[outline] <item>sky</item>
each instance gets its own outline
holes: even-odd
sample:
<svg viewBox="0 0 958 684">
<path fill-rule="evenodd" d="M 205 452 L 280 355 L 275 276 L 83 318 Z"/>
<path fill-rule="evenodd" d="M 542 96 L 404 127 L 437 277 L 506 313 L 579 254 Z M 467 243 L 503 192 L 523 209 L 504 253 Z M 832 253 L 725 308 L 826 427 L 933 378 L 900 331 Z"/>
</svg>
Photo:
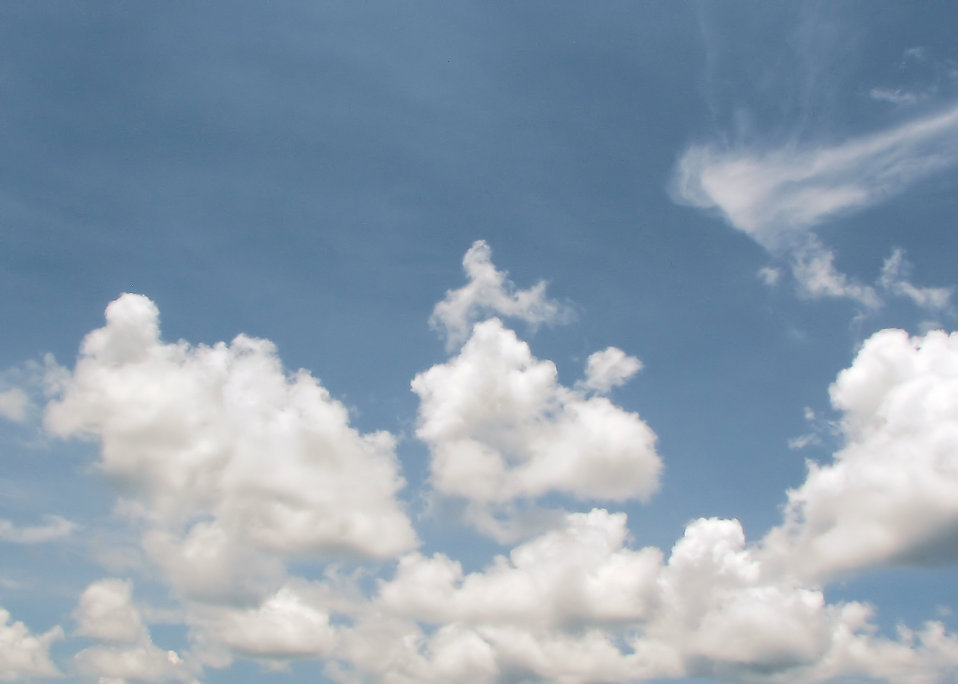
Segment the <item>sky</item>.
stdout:
<svg viewBox="0 0 958 684">
<path fill-rule="evenodd" d="M 958 682 L 958 351 L 958 230 L 958 9 L 953 3 L 833 2 L 418 2 L 14 2 L 0 6 L 0 682 L 562 682 Z"/>
</svg>

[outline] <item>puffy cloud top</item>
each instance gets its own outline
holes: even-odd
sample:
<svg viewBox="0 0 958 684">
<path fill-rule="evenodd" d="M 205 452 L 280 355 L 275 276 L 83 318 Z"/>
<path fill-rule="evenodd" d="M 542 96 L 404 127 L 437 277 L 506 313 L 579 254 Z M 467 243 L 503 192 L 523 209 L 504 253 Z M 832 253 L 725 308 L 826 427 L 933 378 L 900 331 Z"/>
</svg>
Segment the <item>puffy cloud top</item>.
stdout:
<svg viewBox="0 0 958 684">
<path fill-rule="evenodd" d="M 62 437 L 84 435 L 101 443 L 99 466 L 112 477 L 152 527 L 145 538 L 148 549 L 161 554 L 183 588 L 227 587 L 240 576 L 263 568 L 263 554 L 347 552 L 386 558 L 416 545 L 416 535 L 396 496 L 402 485 L 392 436 L 385 432 L 362 435 L 349 425 L 348 411 L 305 371 L 286 375 L 270 341 L 240 335 L 229 344 L 191 346 L 187 342 L 165 343 L 160 339 L 157 308 L 146 296 L 125 294 L 107 307 L 107 325 L 87 335 L 74 370 L 61 381 L 61 395 L 46 408 L 47 429 Z"/>
<path fill-rule="evenodd" d="M 468 338 L 472 324 L 483 317 L 495 315 L 519 319 L 534 325 L 556 321 L 568 315 L 567 310 L 557 302 L 546 297 L 546 283 L 542 280 L 529 289 L 517 290 L 505 271 L 499 271 L 491 261 L 491 249 L 485 241 L 479 240 L 472 245 L 463 258 L 463 266 L 469 282 L 460 289 L 447 291 L 445 298 L 436 305 L 430 320 L 432 326 L 445 334 L 450 349 L 454 348 Z"/>
<path fill-rule="evenodd" d="M 648 498 L 657 488 L 661 462 L 655 450 L 655 434 L 637 415 L 617 407 L 604 397 L 587 397 L 558 383 L 555 364 L 534 358 L 527 344 L 495 318 L 475 325 L 472 335 L 457 356 L 416 376 L 411 386 L 421 399 L 417 436 L 430 446 L 433 484 L 439 492 L 479 502 L 506 501 L 518 498 L 535 498 L 551 491 L 565 492 L 582 499 L 599 498 L 618 500 Z M 621 374 L 621 365 L 610 373 Z"/>
</svg>

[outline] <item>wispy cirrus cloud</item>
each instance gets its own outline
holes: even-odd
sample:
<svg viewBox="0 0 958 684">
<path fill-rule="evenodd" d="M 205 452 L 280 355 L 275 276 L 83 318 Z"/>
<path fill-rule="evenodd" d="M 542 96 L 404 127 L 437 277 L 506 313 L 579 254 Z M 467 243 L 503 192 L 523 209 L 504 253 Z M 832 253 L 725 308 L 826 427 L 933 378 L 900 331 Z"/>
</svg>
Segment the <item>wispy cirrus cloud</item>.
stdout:
<svg viewBox="0 0 958 684">
<path fill-rule="evenodd" d="M 792 142 L 771 149 L 757 147 L 723 148 L 713 144 L 693 145 L 686 149 L 677 162 L 671 190 L 673 198 L 680 203 L 717 212 L 733 227 L 745 233 L 767 249 L 777 252 L 801 242 L 811 228 L 839 214 L 860 210 L 884 201 L 925 176 L 958 163 L 958 105 L 931 116 L 911 120 L 890 129 L 852 138 L 831 146 L 806 146 Z"/>
<path fill-rule="evenodd" d="M 32 526 L 18 526 L 6 519 L 0 519 L 0 541 L 21 544 L 35 544 L 58 540 L 69 536 L 78 529 L 78 524 L 56 515 L 49 515 L 44 517 L 44 524 Z"/>
</svg>

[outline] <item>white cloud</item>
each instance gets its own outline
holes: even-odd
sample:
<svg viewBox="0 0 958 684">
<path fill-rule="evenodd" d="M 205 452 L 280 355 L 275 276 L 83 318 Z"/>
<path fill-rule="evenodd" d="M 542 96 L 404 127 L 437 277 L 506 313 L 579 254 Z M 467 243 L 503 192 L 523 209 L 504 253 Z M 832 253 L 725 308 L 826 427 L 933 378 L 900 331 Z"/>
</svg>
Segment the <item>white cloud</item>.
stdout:
<svg viewBox="0 0 958 684">
<path fill-rule="evenodd" d="M 81 595 L 74 613 L 78 634 L 102 642 L 77 652 L 74 657 L 74 665 L 77 672 L 86 677 L 99 677 L 100 681 L 121 682 L 194 681 L 195 667 L 186 662 L 174 651 L 165 651 L 155 646 L 139 610 L 132 601 L 132 581 L 115 578 L 108 578 L 91 583 Z"/>
<path fill-rule="evenodd" d="M 628 549 L 625 516 L 597 509 L 587 514 L 569 514 L 563 527 L 523 543 L 482 570 L 465 574 L 459 564 L 442 555 L 411 554 L 400 560 L 394 579 L 380 583 L 378 596 L 352 628 L 342 630 L 343 654 L 357 670 L 375 673 L 377 682 L 539 680 L 563 682 L 629 681 L 646 678 L 717 677 L 731 681 L 814 682 L 868 675 L 889 681 L 938 682 L 958 661 L 958 639 L 933 622 L 916 635 L 904 629 L 896 641 L 877 636 L 871 608 L 859 603 L 827 604 L 822 589 L 764 562 L 762 549 L 747 545 L 741 525 L 736 520 L 702 519 L 691 522 L 665 562 L 661 552 L 654 548 Z M 421 628 L 420 622 L 437 626 L 431 634 Z M 344 682 L 362 680 L 343 675 Z"/>
<path fill-rule="evenodd" d="M 115 481 L 130 510 L 139 512 L 147 527 L 143 545 L 179 588 L 188 593 L 206 588 L 222 596 L 251 587 L 262 574 L 281 580 L 282 557 L 345 552 L 382 559 L 415 546 L 417 537 L 396 496 L 403 484 L 394 450 L 395 439 L 386 431 L 363 435 L 351 427 L 347 410 L 304 370 L 287 376 L 270 342 L 240 335 L 230 344 L 192 346 L 183 341 L 173 344 L 160 341 L 157 308 L 147 297 L 126 294 L 106 307 L 107 325 L 86 336 L 74 370 L 59 379 L 60 396 L 46 407 L 46 428 L 56 436 L 96 438 L 100 445 L 99 467 Z"/>
<path fill-rule="evenodd" d="M 58 626 L 40 635 L 33 634 L 22 622 L 16 621 L 11 622 L 10 612 L 0 608 L 0 681 L 17 681 L 60 676 L 60 672 L 50 659 L 49 651 L 52 643 L 63 638 L 63 630 Z"/>
<path fill-rule="evenodd" d="M 919 97 L 916 93 L 899 89 L 876 87 L 869 90 L 869 96 L 873 99 L 897 105 L 911 105 L 918 101 Z"/>
<path fill-rule="evenodd" d="M 289 583 L 256 606 L 244 607 L 193 604 L 190 608 L 188 620 L 194 632 L 194 639 L 206 650 L 228 649 L 230 658 L 234 654 L 246 657 L 283 662 L 292 659 L 308 657 L 326 657 L 332 652 L 336 643 L 336 633 L 329 620 L 329 612 L 312 603 L 309 597 Z"/>
<path fill-rule="evenodd" d="M 565 492 L 581 499 L 647 499 L 657 488 L 661 462 L 655 450 L 655 433 L 635 414 L 622 410 L 603 397 L 585 395 L 558 384 L 555 364 L 533 358 L 528 346 L 495 318 L 475 325 L 472 335 L 457 356 L 414 377 L 411 388 L 420 398 L 418 437 L 430 446 L 432 484 L 439 493 L 479 502 L 506 502 L 519 498 L 535 498 L 550 492 Z"/>
<path fill-rule="evenodd" d="M 905 258 L 904 250 L 896 247 L 888 258 L 884 261 L 880 279 L 880 285 L 887 290 L 899 296 L 906 297 L 922 308 L 932 311 L 941 311 L 949 308 L 954 287 L 918 287 L 908 280 L 912 266 Z"/>
<path fill-rule="evenodd" d="M 830 391 L 833 405 L 844 413 L 841 425 L 845 443 L 827 466 L 810 463 L 806 482 L 788 493 L 786 521 L 765 539 L 768 554 L 797 573 L 827 578 L 838 572 L 891 563 L 924 563 L 956 560 L 954 540 L 958 537 L 958 396 L 958 335 L 935 331 L 914 339 L 901 330 L 884 330 L 866 341 L 851 367 L 841 372 Z"/>
<path fill-rule="evenodd" d="M 132 581 L 114 578 L 107 578 L 90 584 L 81 595 L 74 616 L 77 626 L 77 634 L 99 640 L 117 642 L 138 642 L 146 638 L 147 632 L 139 611 L 132 601 Z"/>
<path fill-rule="evenodd" d="M 435 306 L 429 323 L 435 328 L 443 332 L 446 337 L 449 349 L 453 349 L 468 338 L 473 323 L 488 316 L 497 315 L 522 320 L 533 325 L 559 321 L 569 316 L 568 310 L 557 302 L 546 297 L 546 284 L 543 280 L 527 290 L 517 290 L 506 272 L 497 270 L 491 260 L 491 250 L 485 241 L 479 240 L 472 245 L 463 258 L 463 265 L 469 282 L 459 289 L 447 291 L 445 298 Z"/>
<path fill-rule="evenodd" d="M 84 649 L 76 654 L 74 660 L 76 671 L 86 677 L 98 677 L 100 682 L 125 683 L 183 681 L 196 683 L 193 673 L 186 667 L 176 652 L 162 650 L 151 644 L 133 644 L 131 645 L 97 645 Z"/>
<path fill-rule="evenodd" d="M 778 284 L 782 275 L 781 269 L 770 267 L 764 267 L 759 270 L 757 274 L 759 277 L 767 286 L 772 287 Z"/>
<path fill-rule="evenodd" d="M 581 383 L 581 387 L 603 394 L 608 392 L 614 387 L 622 385 L 642 369 L 643 365 L 641 361 L 635 357 L 626 355 L 622 350 L 615 347 L 609 347 L 604 350 L 591 354 L 588 358 L 586 369 L 586 377 Z"/>
<path fill-rule="evenodd" d="M 417 434 L 430 448 L 432 487 L 492 527 L 523 528 L 524 541 L 480 570 L 469 571 L 446 553 L 414 553 L 415 533 L 395 496 L 402 484 L 390 434 L 361 435 L 349 426 L 347 411 L 306 373 L 285 374 L 269 342 L 242 337 L 210 347 L 160 342 L 156 308 L 145 298 L 127 294 L 108 307 L 107 326 L 88 335 L 72 372 L 54 367 L 60 394 L 46 410 L 48 428 L 63 436 L 85 435 L 100 441 L 99 465 L 114 481 L 142 533 L 141 546 L 180 599 L 192 646 L 185 658 L 154 645 L 128 580 L 102 579 L 83 591 L 74 614 L 78 634 L 101 641 L 75 655 L 75 672 L 102 682 L 192 680 L 202 666 L 226 667 L 236 658 L 252 659 L 277 670 L 298 659 L 323 660 L 327 676 L 346 681 L 418 682 L 543 680 L 570 683 L 676 677 L 715 677 L 732 681 L 815 682 L 851 677 L 875 677 L 918 684 L 940 681 L 958 665 L 958 638 L 936 622 L 891 639 L 880 636 L 870 608 L 857 602 L 829 604 L 822 585 L 838 573 L 885 563 L 953 561 L 958 528 L 958 377 L 958 337 L 936 332 L 913 340 L 900 331 L 883 331 L 869 340 L 831 388 L 832 403 L 843 415 L 844 445 L 831 465 L 812 466 L 805 484 L 790 492 L 784 522 L 758 543 L 748 544 L 740 522 L 713 518 L 692 521 L 670 551 L 630 545 L 626 515 L 599 509 L 578 513 L 534 509 L 537 498 L 556 491 L 581 500 L 646 498 L 656 491 L 661 466 L 652 430 L 638 417 L 599 395 L 638 373 L 642 363 L 613 346 L 589 357 L 584 378 L 570 388 L 559 384 L 555 364 L 535 358 L 527 345 L 497 319 L 478 322 L 454 357 L 416 376 L 411 385 L 420 400 Z M 296 560 L 329 558 L 343 549 L 372 560 L 398 556 L 395 572 L 387 579 L 368 565 L 347 576 L 327 565 L 319 582 L 288 575 Z M 807 279 L 825 290 L 855 286 L 829 272 L 831 254 L 823 253 L 826 264 Z M 519 520 L 496 520 L 527 505 L 550 522 L 545 533 Z M 887 269 L 889 283 L 907 282 L 901 258 Z M 14 622 L 21 637 L 39 639 Z"/>
<path fill-rule="evenodd" d="M 30 402 L 26 393 L 20 387 L 16 387 L 0 392 L 0 416 L 8 420 L 15 422 L 21 422 L 25 420 Z"/>
<path fill-rule="evenodd" d="M 804 247 L 796 251 L 793 262 L 793 273 L 801 295 L 813 299 L 828 297 L 853 299 L 869 310 L 876 310 L 883 304 L 873 288 L 855 282 L 834 267 L 834 253 L 824 247 L 815 239 L 811 239 Z"/>
<path fill-rule="evenodd" d="M 628 532 L 625 514 L 613 514 L 595 508 L 590 513 L 568 514 L 562 526 L 514 548 L 507 557 L 497 557 L 484 572 L 464 575 L 458 563 L 440 553 L 428 558 L 414 553 L 401 559 L 394 579 L 381 585 L 380 598 L 384 606 L 401 615 L 440 624 L 456 622 L 551 626 L 641 619 L 649 613 L 656 590 L 656 577 L 663 557 L 657 549 L 630 550 L 623 547 Z"/>
<path fill-rule="evenodd" d="M 70 536 L 78 528 L 78 524 L 56 515 L 46 515 L 44 519 L 44 525 L 19 527 L 8 520 L 0 519 L 0 541 L 21 544 L 35 544 L 53 541 Z"/>
<path fill-rule="evenodd" d="M 880 202 L 925 176 L 958 162 L 958 106 L 935 115 L 909 121 L 896 127 L 829 146 L 811 147 L 790 144 L 774 149 L 722 149 L 712 146 L 693 145 L 678 160 L 672 189 L 675 200 L 697 207 L 716 210 L 731 224 L 767 248 L 775 250 L 788 246 L 813 226 L 837 214 L 864 208 Z"/>
</svg>

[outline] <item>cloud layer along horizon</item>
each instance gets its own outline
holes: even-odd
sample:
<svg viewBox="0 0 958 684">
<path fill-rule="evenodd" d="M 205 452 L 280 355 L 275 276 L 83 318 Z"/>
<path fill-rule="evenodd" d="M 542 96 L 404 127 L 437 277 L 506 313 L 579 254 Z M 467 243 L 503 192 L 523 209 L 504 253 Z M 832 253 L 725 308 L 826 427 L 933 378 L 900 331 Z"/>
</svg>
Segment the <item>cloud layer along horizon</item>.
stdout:
<svg viewBox="0 0 958 684">
<path fill-rule="evenodd" d="M 934 619 L 884 636 L 872 606 L 858 601 L 828 601 L 828 586 L 850 573 L 891 566 L 953 563 L 958 514 L 958 335 L 935 331 L 916 338 L 896 329 L 872 335 L 828 391 L 840 416 L 841 444 L 827 463 L 809 462 L 805 482 L 783 494 L 787 502 L 780 525 L 751 542 L 738 519 L 695 518 L 670 548 L 634 545 L 628 517 L 616 505 L 655 496 L 663 466 L 652 427 L 607 396 L 642 369 L 640 360 L 613 346 L 589 355 L 583 378 L 569 388 L 560 383 L 554 363 L 539 358 L 499 316 L 541 323 L 555 317 L 543 285 L 519 291 L 492 264 L 488 245 L 477 241 L 466 255 L 467 286 L 449 292 L 433 316 L 452 345 L 448 357 L 411 380 L 419 405 L 415 435 L 429 451 L 429 478 L 423 495 L 462 503 L 461 523 L 507 546 L 473 570 L 448 553 L 423 551 L 396 452 L 397 436 L 384 432 L 362 433 L 351 425 L 350 412 L 307 371 L 287 372 L 271 342 L 242 335 L 209 346 L 162 340 L 157 306 L 144 295 L 124 294 L 106 308 L 106 324 L 86 335 L 73 368 L 48 364 L 44 427 L 52 437 L 93 441 L 97 468 L 115 488 L 114 516 L 136 541 L 137 572 L 93 580 L 77 598 L 71 621 L 37 634 L 4 610 L 0 614 L 0 681 L 68 675 L 101 682 L 194 681 L 241 658 L 278 670 L 303 660 L 321 661 L 327 678 L 345 682 L 488 682 L 540 680 L 575 683 L 689 677 L 761 682 L 819 682 L 860 677 L 917 684 L 944 681 L 958 671 L 958 637 Z M 151 611 L 138 597 L 138 586 L 153 584 L 167 591 L 176 609 L 165 619 L 186 629 L 189 644 L 178 651 L 159 647 L 150 632 Z M 84 534 L 76 525 L 52 513 L 41 526 L 0 525 L 0 534 L 11 543 L 38 545 Z M 53 658 L 53 643 L 86 641 L 70 658 Z M 538 509 L 535 525 L 522 521 Z"/>
</svg>

